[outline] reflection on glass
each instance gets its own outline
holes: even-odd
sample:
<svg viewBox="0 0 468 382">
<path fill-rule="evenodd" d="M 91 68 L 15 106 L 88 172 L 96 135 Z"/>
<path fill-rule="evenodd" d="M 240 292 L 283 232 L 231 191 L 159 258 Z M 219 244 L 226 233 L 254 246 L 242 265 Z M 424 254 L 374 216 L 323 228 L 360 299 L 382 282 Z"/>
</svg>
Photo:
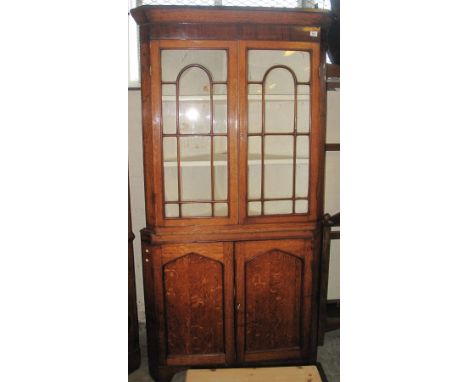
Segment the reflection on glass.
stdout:
<svg viewBox="0 0 468 382">
<path fill-rule="evenodd" d="M 211 155 L 210 137 L 181 137 L 180 140 L 181 179 L 181 201 L 207 200 L 211 200 L 211 173 L 209 163 Z"/>
<path fill-rule="evenodd" d="M 284 65 L 288 67 L 296 74 L 298 82 L 308 82 L 310 79 L 310 56 L 309 52 L 297 51 L 273 50 L 249 50 L 248 55 L 248 81 L 262 81 L 265 72 L 271 67 L 277 65 Z"/>
<path fill-rule="evenodd" d="M 191 67 L 183 72 L 180 78 L 179 87 L 179 130 L 181 134 L 210 133 L 211 116 L 210 95 L 211 91 L 209 77 L 205 71 L 197 67 Z"/>
<path fill-rule="evenodd" d="M 261 136 L 253 136 L 248 138 L 248 199 L 259 199 L 261 196 L 261 175 L 262 171 L 261 162 Z"/>
<path fill-rule="evenodd" d="M 178 201 L 178 185 L 177 162 L 177 143 L 176 138 L 167 138 L 167 137 L 163 139 L 164 174 L 164 197 L 166 201 Z"/>
<path fill-rule="evenodd" d="M 257 133 L 261 132 L 262 128 L 262 86 L 255 84 L 249 84 L 248 87 L 248 133 Z"/>
<path fill-rule="evenodd" d="M 297 142 L 296 147 L 296 197 L 308 197 L 309 175 L 309 136 L 299 136 L 295 138 Z"/>
<path fill-rule="evenodd" d="M 174 134 L 176 131 L 176 101 L 175 103 L 176 85 L 162 85 L 162 116 L 163 132 L 166 134 Z"/>
<path fill-rule="evenodd" d="M 215 84 L 213 87 L 213 103 L 214 107 L 213 116 L 213 127 L 214 133 L 227 133 L 227 86 L 223 85 Z"/>
<path fill-rule="evenodd" d="M 227 178 L 228 173 L 227 168 L 227 137 L 213 137 L 214 161 L 214 196 L 215 200 L 227 200 L 228 191 L 227 188 L 228 183 Z"/>
<path fill-rule="evenodd" d="M 169 218 L 179 217 L 179 209 L 178 204 L 166 204 L 165 207 L 165 215 L 168 219 Z"/>
<path fill-rule="evenodd" d="M 200 217 L 207 216 L 205 217 L 211 216 L 211 204 L 207 203 L 188 203 L 186 204 L 182 204 L 181 211 L 182 209 L 182 217 Z"/>
<path fill-rule="evenodd" d="M 306 85 L 298 85 L 298 94 L 297 117 L 297 131 L 300 133 L 308 133 L 310 130 L 310 86 Z"/>
<path fill-rule="evenodd" d="M 167 50 L 163 49 L 161 54 L 162 72 L 162 81 L 166 82 L 175 81 L 181 70 L 188 65 L 197 64 L 203 66 L 208 69 L 212 76 L 214 81 L 227 81 L 227 52 L 224 50 L 200 50 L 196 49 L 184 50 Z"/>
<path fill-rule="evenodd" d="M 265 131 L 269 133 L 290 132 L 294 132 L 294 101 L 295 85 L 294 80 L 291 74 L 288 70 L 282 68 L 272 69 L 267 76 L 265 84 Z"/>
<path fill-rule="evenodd" d="M 215 203 L 214 208 L 214 216 L 216 216 L 223 217 L 228 216 L 228 207 L 227 203 Z"/>
<path fill-rule="evenodd" d="M 261 203 L 259 202 L 249 202 L 248 205 L 248 215 L 251 216 L 256 216 L 261 215 Z"/>
<path fill-rule="evenodd" d="M 292 209 L 292 200 L 284 200 L 280 201 L 268 201 L 264 202 L 264 214 L 267 215 L 286 214 L 290 214 L 293 212 Z"/>
<path fill-rule="evenodd" d="M 265 169 L 264 194 L 265 198 L 291 198 L 293 189 L 293 164 L 292 160 L 293 156 L 293 136 L 265 136 Z"/>
<path fill-rule="evenodd" d="M 308 201 L 306 200 L 297 200 L 295 203 L 295 213 L 307 213 L 308 211 Z"/>
</svg>

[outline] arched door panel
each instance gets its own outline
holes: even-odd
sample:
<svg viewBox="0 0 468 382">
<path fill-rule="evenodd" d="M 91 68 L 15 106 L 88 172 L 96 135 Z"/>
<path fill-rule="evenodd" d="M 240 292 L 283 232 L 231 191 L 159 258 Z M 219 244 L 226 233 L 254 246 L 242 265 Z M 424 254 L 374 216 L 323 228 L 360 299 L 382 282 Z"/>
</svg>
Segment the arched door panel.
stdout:
<svg viewBox="0 0 468 382">
<path fill-rule="evenodd" d="M 236 297 L 237 319 L 237 356 L 242 361 L 258 361 L 276 359 L 307 359 L 310 344 L 311 310 L 311 275 L 312 257 L 311 242 L 306 240 L 271 240 L 267 241 L 236 243 Z"/>
</svg>

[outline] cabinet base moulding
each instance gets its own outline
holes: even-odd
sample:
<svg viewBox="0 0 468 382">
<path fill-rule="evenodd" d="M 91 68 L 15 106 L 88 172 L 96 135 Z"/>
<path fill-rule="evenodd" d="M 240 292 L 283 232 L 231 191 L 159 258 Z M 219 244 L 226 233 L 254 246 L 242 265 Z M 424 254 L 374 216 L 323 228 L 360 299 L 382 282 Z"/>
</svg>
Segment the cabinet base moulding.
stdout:
<svg viewBox="0 0 468 382">
<path fill-rule="evenodd" d="M 260 227 L 253 225 L 251 227 L 237 226 L 231 226 L 215 227 L 216 231 L 209 227 L 195 227 L 191 230 L 177 229 L 179 230 L 159 228 L 155 230 L 148 228 L 141 230 L 141 240 L 146 243 L 152 245 L 158 245 L 170 243 L 180 243 L 224 241 L 243 241 L 258 240 L 281 239 L 306 239 L 315 240 L 319 235 L 319 226 L 317 223 L 309 224 L 266 225 Z"/>
</svg>

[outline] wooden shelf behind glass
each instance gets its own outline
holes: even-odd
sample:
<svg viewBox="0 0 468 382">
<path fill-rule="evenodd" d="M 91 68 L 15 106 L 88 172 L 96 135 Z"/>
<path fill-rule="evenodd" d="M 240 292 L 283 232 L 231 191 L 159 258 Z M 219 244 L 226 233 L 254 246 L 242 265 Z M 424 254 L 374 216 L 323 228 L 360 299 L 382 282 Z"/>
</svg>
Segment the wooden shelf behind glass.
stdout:
<svg viewBox="0 0 468 382">
<path fill-rule="evenodd" d="M 204 155 L 202 156 L 193 156 L 187 159 L 180 161 L 180 167 L 196 167 L 211 166 L 210 156 Z M 265 156 L 264 165 L 278 165 L 293 164 L 293 158 L 279 155 L 269 155 Z M 214 155 L 213 166 L 227 166 L 227 154 L 225 153 Z M 250 154 L 248 161 L 249 165 L 261 165 L 261 154 Z M 164 167 L 177 167 L 177 158 L 170 158 L 164 162 Z M 296 164 L 308 164 L 308 158 L 296 158 Z"/>
<path fill-rule="evenodd" d="M 184 96 L 179 96 L 179 102 L 202 102 L 211 100 L 209 95 L 186 95 Z M 281 94 L 265 94 L 265 101 L 294 101 L 294 95 L 290 94 L 285 95 Z M 162 102 L 176 102 L 176 95 L 166 95 L 162 97 Z M 261 94 L 254 94 L 252 95 L 248 95 L 248 101 L 262 101 L 262 97 Z M 227 95 L 213 95 L 213 102 L 227 101 Z M 309 94 L 297 94 L 297 101 L 309 101 Z"/>
</svg>

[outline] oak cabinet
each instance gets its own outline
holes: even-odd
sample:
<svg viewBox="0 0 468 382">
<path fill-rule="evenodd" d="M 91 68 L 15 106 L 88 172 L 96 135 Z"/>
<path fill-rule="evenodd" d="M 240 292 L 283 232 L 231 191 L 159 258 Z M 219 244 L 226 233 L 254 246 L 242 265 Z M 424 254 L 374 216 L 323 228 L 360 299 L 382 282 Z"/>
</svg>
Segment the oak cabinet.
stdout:
<svg viewBox="0 0 468 382">
<path fill-rule="evenodd" d="M 166 380 L 177 370 L 193 366 L 270 365 L 314 363 L 316 358 L 318 283 L 324 169 L 325 75 L 325 49 L 323 38 L 329 19 L 327 12 L 313 10 L 223 7 L 142 6 L 131 11 L 140 26 L 141 87 L 142 95 L 146 217 L 146 227 L 142 232 L 145 296 L 150 371 L 155 379 Z"/>
</svg>

